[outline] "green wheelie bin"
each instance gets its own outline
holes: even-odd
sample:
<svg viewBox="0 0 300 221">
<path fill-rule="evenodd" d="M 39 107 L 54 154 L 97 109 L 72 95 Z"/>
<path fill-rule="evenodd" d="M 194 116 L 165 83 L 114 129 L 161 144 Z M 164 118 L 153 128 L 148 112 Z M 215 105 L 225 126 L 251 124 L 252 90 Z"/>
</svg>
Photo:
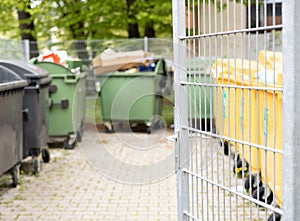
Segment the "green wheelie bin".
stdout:
<svg viewBox="0 0 300 221">
<path fill-rule="evenodd" d="M 164 59 L 157 59 L 154 71 L 149 70 L 138 71 L 134 73 L 129 73 L 125 71 L 121 71 L 106 73 L 96 76 L 96 77 L 100 84 L 100 92 L 99 92 L 101 103 L 103 121 L 107 132 L 113 132 L 115 123 L 123 122 L 131 124 L 132 123 L 141 123 L 146 124 L 147 133 L 151 133 L 151 126 L 153 128 L 162 126 L 160 117 L 162 112 L 162 106 L 163 104 L 162 99 L 165 94 L 171 91 L 171 82 L 168 78 L 168 72 L 166 63 Z"/>
<path fill-rule="evenodd" d="M 58 64 L 50 62 L 41 62 L 35 61 L 34 64 L 48 71 L 51 78 L 53 79 L 49 89 L 51 102 L 50 106 L 49 121 L 49 144 L 55 143 L 63 137 L 63 147 L 69 149 L 74 148 L 76 141 L 81 142 L 83 131 L 83 126 L 85 114 L 85 74 L 81 72 L 73 73 L 70 69 Z"/>
<path fill-rule="evenodd" d="M 205 84 L 212 84 L 213 82 L 211 75 L 208 71 L 213 61 L 206 58 L 198 57 L 196 58 L 192 58 L 187 60 L 187 81 L 192 84 L 187 86 L 187 90 L 189 102 L 188 110 L 189 122 L 192 126 L 194 128 L 200 129 L 206 131 L 214 131 L 215 127 L 213 112 L 213 105 L 214 93 L 213 88 Z"/>
</svg>

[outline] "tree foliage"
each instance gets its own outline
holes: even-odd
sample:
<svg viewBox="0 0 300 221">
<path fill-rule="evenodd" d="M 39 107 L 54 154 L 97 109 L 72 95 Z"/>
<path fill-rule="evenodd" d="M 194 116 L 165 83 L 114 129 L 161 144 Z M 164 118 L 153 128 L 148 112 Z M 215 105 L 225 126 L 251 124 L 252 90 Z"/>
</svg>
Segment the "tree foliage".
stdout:
<svg viewBox="0 0 300 221">
<path fill-rule="evenodd" d="M 111 38 L 142 37 L 146 35 L 150 37 L 170 37 L 172 33 L 172 23 L 171 16 L 172 0 L 75 0 L 21 0 L 2 0 L 0 3 L 0 31 L 2 35 L 14 38 L 21 38 L 22 35 L 30 33 L 32 37 L 42 40 L 51 40 L 51 36 L 55 34 L 58 38 L 63 40 L 74 39 L 83 40 L 88 39 Z M 18 19 L 18 12 L 26 13 L 27 18 L 23 20 Z M 23 28 L 20 29 L 21 23 Z"/>
</svg>

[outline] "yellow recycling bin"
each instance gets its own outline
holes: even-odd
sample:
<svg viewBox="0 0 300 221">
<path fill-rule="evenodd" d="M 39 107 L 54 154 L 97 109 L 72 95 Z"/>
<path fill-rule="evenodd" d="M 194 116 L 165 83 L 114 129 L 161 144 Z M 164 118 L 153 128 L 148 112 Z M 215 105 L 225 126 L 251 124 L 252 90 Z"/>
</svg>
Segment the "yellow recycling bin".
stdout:
<svg viewBox="0 0 300 221">
<path fill-rule="evenodd" d="M 283 143 L 282 132 L 283 134 L 282 121 L 282 91 L 275 91 L 271 90 L 266 92 L 260 91 L 259 100 L 261 111 L 260 109 L 260 114 L 263 119 L 263 127 L 260 128 L 260 133 L 264 136 L 260 136 L 260 142 L 265 146 L 272 149 L 282 151 Z M 283 164 L 282 159 L 282 154 L 271 151 L 273 150 L 268 150 L 260 149 L 261 166 L 261 173 L 262 181 L 269 186 L 269 187 L 275 195 L 280 206 L 282 205 L 282 168 Z M 276 87 L 281 87 L 277 85 Z"/>
<path fill-rule="evenodd" d="M 221 136 L 234 138 L 245 142 L 257 144 L 259 141 L 259 128 L 262 124 L 258 112 L 258 92 L 250 87 L 256 80 L 257 73 L 257 69 L 262 67 L 254 61 L 244 60 L 246 59 L 225 59 L 223 60 L 218 60 L 213 67 L 213 71 L 217 85 L 216 90 L 216 94 L 214 102 L 214 111 L 217 131 Z M 235 145 L 237 150 L 241 157 L 247 161 L 251 167 L 253 173 L 258 173 L 260 169 L 259 149 L 250 145 L 232 142 L 233 145 Z M 241 170 L 243 168 L 236 168 Z"/>
<path fill-rule="evenodd" d="M 258 58 L 259 62 L 237 59 L 227 59 L 219 60 L 212 66 L 212 70 L 215 82 L 217 85 L 215 89 L 214 110 L 217 131 L 219 135 L 224 137 L 224 141 L 231 138 L 242 141 L 244 144 L 237 142 L 231 142 L 236 148 L 241 157 L 247 161 L 253 173 L 261 173 L 262 181 L 267 184 L 275 195 L 279 206 L 282 206 L 282 153 L 276 153 L 252 146 L 251 144 L 255 144 L 282 151 L 283 144 L 282 131 L 282 54 L 278 52 L 268 51 L 261 51 Z M 264 87 L 270 87 L 270 90 L 258 89 Z M 272 90 L 275 86 L 276 90 Z"/>
<path fill-rule="evenodd" d="M 283 97 L 282 90 L 274 90 L 274 88 L 278 89 L 282 89 L 282 57 L 281 53 L 275 53 L 267 51 L 265 54 L 262 50 L 259 57 L 261 63 L 265 62 L 266 66 L 269 71 L 270 77 L 266 76 L 260 84 L 261 86 L 270 87 L 270 90 L 262 91 L 259 92 L 260 114 L 263 119 L 263 126 L 260 130 L 261 138 L 261 143 L 269 148 L 279 151 L 282 151 L 283 147 L 283 132 L 282 95 Z M 282 176 L 283 158 L 282 153 L 272 152 L 274 151 L 260 150 L 261 166 L 261 174 L 262 180 L 272 191 L 275 195 L 278 203 L 281 208 L 282 204 Z"/>
<path fill-rule="evenodd" d="M 240 93 L 229 86 L 235 84 L 238 82 L 233 80 L 233 76 L 231 74 L 228 78 L 228 75 L 217 78 L 216 80 L 219 85 L 225 85 L 223 86 L 217 86 L 215 93 L 216 95 L 214 99 L 214 112 L 216 123 L 217 130 L 220 135 L 226 137 L 237 138 L 237 127 L 240 123 L 239 118 L 235 121 L 231 121 L 235 115 L 235 111 L 237 106 L 235 97 L 239 97 Z M 228 141 L 225 137 L 224 141 Z"/>
<path fill-rule="evenodd" d="M 250 84 L 246 83 L 242 84 L 248 89 L 243 89 L 241 97 L 238 104 L 239 106 L 239 111 L 236 117 L 240 118 L 240 123 L 239 128 L 238 139 L 250 144 L 246 144 L 237 143 L 237 150 L 242 158 L 247 161 L 250 167 L 252 173 L 260 173 L 260 166 L 261 162 L 260 155 L 260 149 L 256 147 L 251 145 L 252 144 L 260 144 L 260 136 L 261 136 L 259 128 L 261 128 L 263 124 L 259 113 L 258 113 L 260 109 L 258 99 L 259 94 L 257 90 L 251 89 L 250 85 L 257 81 L 252 79 Z"/>
</svg>

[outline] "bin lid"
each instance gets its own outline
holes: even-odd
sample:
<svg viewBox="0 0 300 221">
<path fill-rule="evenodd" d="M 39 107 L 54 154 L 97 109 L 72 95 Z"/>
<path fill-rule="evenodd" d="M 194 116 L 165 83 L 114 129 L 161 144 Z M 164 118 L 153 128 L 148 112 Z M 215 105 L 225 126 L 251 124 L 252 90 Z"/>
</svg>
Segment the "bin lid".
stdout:
<svg viewBox="0 0 300 221">
<path fill-rule="evenodd" d="M 63 78 L 66 84 L 67 83 L 76 83 L 82 79 L 83 79 L 87 76 L 85 74 L 81 72 L 77 73 L 73 73 L 70 69 L 67 68 L 62 65 L 51 62 L 41 62 L 35 61 L 34 64 L 48 71 L 50 76 L 52 79 Z"/>
<path fill-rule="evenodd" d="M 129 78 L 138 77 L 154 77 L 158 75 L 154 72 L 141 72 L 129 73 L 121 71 L 117 72 L 109 72 L 96 76 L 100 78 L 115 77 L 131 77 Z"/>
<path fill-rule="evenodd" d="M 21 78 L 18 74 L 9 69 L 5 67 L 0 65 L 0 91 L 17 88 L 24 87 L 27 85 L 27 82 Z"/>
<path fill-rule="evenodd" d="M 45 70 L 35 65 L 27 63 L 23 61 L 11 60 L 0 60 L 0 65 L 4 66 L 12 70 L 18 74 L 22 79 L 38 79 L 48 77 L 49 73 Z"/>
<path fill-rule="evenodd" d="M 40 62 L 36 61 L 34 64 L 48 71 L 50 75 L 75 75 L 71 70 L 67 68 L 62 65 L 51 62 L 45 62 L 47 61 Z"/>
</svg>

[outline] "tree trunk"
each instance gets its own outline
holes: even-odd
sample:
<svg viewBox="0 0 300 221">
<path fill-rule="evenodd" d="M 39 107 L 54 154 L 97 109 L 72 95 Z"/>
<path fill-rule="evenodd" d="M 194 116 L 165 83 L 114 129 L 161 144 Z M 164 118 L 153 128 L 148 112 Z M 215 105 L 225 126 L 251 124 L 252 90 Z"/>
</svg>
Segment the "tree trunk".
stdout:
<svg viewBox="0 0 300 221">
<path fill-rule="evenodd" d="M 84 23 L 81 21 L 70 27 L 71 34 L 74 40 L 73 45 L 74 48 L 77 53 L 79 59 L 81 59 L 83 64 L 88 66 L 89 65 L 90 65 L 89 57 L 87 49 L 86 40 L 86 35 L 83 30 L 84 30 Z"/>
<path fill-rule="evenodd" d="M 153 20 L 149 20 L 146 24 L 145 31 L 144 35 L 151 38 L 154 38 L 155 36 L 154 24 Z"/>
<path fill-rule="evenodd" d="M 154 22 L 153 20 L 149 18 L 146 22 L 146 24 L 144 32 L 144 36 L 146 36 L 151 38 L 155 37 Z M 154 6 L 150 4 L 150 1 L 149 0 L 145 0 L 145 1 L 147 5 L 150 9 L 150 11 L 153 11 L 154 10 Z"/>
<path fill-rule="evenodd" d="M 128 37 L 131 38 L 140 38 L 139 29 L 137 21 L 136 22 L 135 12 L 131 10 L 131 6 L 134 4 L 135 0 L 126 0 L 127 4 L 127 8 L 128 24 Z"/>
<path fill-rule="evenodd" d="M 30 14 L 24 10 L 18 10 L 18 15 L 19 25 L 21 32 L 21 36 L 22 40 L 29 40 L 30 44 L 29 43 L 30 51 L 30 58 L 37 57 L 39 54 L 38 49 L 38 45 L 35 36 L 32 34 L 35 30 L 34 24 Z"/>
<path fill-rule="evenodd" d="M 74 43 L 73 44 L 78 56 L 82 61 L 83 64 L 88 66 L 89 64 L 90 66 L 91 60 L 90 62 L 89 57 L 87 49 L 86 41 L 84 40 L 74 40 Z"/>
</svg>

